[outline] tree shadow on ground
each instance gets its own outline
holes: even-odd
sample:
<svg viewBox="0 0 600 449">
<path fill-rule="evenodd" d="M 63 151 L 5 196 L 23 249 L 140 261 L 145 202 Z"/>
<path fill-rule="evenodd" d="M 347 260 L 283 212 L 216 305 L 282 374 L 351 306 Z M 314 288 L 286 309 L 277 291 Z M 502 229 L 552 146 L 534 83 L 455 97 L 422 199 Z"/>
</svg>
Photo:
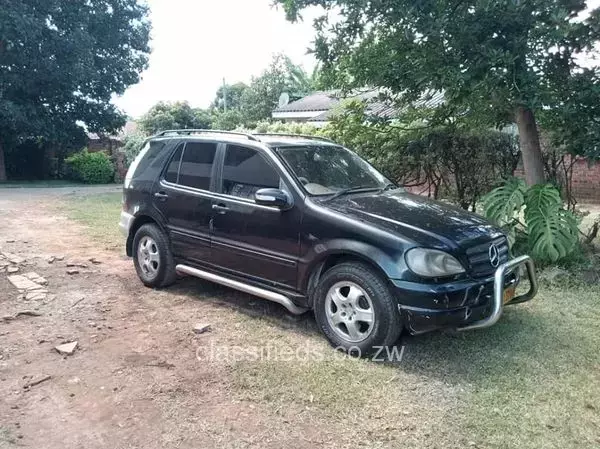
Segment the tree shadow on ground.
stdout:
<svg viewBox="0 0 600 449">
<path fill-rule="evenodd" d="M 508 307 L 500 321 L 494 327 L 473 331 L 460 332 L 454 331 L 437 331 L 417 336 L 403 335 L 396 345 L 405 347 L 401 361 L 385 362 L 389 367 L 407 373 L 430 377 L 452 384 L 479 383 L 483 380 L 504 383 L 513 379 L 517 382 L 521 376 L 558 375 L 567 367 L 594 357 L 588 334 L 569 320 L 560 320 L 560 304 L 549 305 L 540 298 L 528 304 Z M 296 316 L 291 314 L 281 305 L 199 279 L 188 277 L 181 280 L 170 289 L 174 293 L 193 298 L 200 301 L 206 301 L 215 306 L 233 310 L 247 316 L 263 319 L 279 328 L 317 338 L 324 338 L 319 331 L 312 313 Z"/>
</svg>

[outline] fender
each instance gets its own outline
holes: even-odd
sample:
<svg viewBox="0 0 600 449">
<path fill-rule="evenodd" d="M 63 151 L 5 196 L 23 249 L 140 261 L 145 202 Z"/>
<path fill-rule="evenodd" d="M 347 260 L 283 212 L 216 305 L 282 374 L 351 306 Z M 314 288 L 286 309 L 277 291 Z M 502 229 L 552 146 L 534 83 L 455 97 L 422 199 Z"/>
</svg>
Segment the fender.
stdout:
<svg viewBox="0 0 600 449">
<path fill-rule="evenodd" d="M 331 256 L 347 255 L 363 260 L 380 271 L 382 275 L 389 279 L 396 279 L 402 277 L 404 262 L 402 257 L 384 252 L 379 248 L 367 243 L 348 239 L 333 239 L 326 241 L 321 241 L 310 247 L 306 254 L 300 258 L 298 266 L 298 290 L 301 292 L 307 292 L 310 278 L 314 271 L 319 269 L 321 263 Z"/>
<path fill-rule="evenodd" d="M 155 207 L 146 207 L 142 206 L 142 208 L 134 208 L 134 220 L 127 238 L 126 245 L 126 252 L 127 256 L 131 257 L 133 253 L 133 249 L 132 249 L 135 232 L 144 224 L 151 221 L 157 224 L 170 240 L 170 236 L 168 230 L 165 225 L 165 220 L 162 214 Z"/>
</svg>

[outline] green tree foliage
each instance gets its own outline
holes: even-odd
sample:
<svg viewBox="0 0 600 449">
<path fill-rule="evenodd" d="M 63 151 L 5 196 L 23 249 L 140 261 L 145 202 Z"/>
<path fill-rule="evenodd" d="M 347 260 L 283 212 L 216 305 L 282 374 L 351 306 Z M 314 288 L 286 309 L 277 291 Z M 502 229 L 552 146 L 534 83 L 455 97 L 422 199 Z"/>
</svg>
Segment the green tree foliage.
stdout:
<svg viewBox="0 0 600 449">
<path fill-rule="evenodd" d="M 477 0 L 466 2 L 455 0 L 397 0 L 364 2 L 352 0 L 276 0 L 285 7 L 288 19 L 296 21 L 302 8 L 317 5 L 334 12 L 315 21 L 317 32 L 315 51 L 330 81 L 346 88 L 369 86 L 385 88 L 392 94 L 401 95 L 404 104 L 432 91 L 445 92 L 446 106 L 439 109 L 439 115 L 456 117 L 466 114 L 485 124 L 517 123 L 528 185 L 544 182 L 543 164 L 537 129 L 536 116 L 550 124 L 577 145 L 572 151 L 585 153 L 598 147 L 598 121 L 600 117 L 599 69 L 580 66 L 578 56 L 593 49 L 600 37 L 600 9 L 595 9 L 585 18 L 586 0 Z M 588 124 L 595 124 L 591 132 Z"/>
<path fill-rule="evenodd" d="M 130 135 L 126 137 L 123 143 L 123 150 L 125 157 L 125 163 L 127 167 L 133 162 L 140 151 L 147 136 L 142 133 L 136 133 Z"/>
<path fill-rule="evenodd" d="M 248 89 L 242 95 L 240 108 L 246 125 L 270 119 L 272 111 L 277 107 L 279 97 L 285 91 L 293 98 L 301 98 L 315 89 L 314 79 L 299 66 L 295 65 L 286 55 L 275 55 L 269 67 L 259 76 L 253 78 Z"/>
<path fill-rule="evenodd" d="M 90 184 L 103 184 L 112 182 L 114 174 L 114 167 L 108 155 L 103 152 L 96 152 L 90 153 L 85 149 L 65 159 L 69 170 L 69 177 L 75 180 Z"/>
<path fill-rule="evenodd" d="M 188 102 L 176 102 L 172 103 L 166 102 L 159 102 L 143 115 L 139 123 L 142 131 L 148 135 L 156 134 L 158 132 L 170 129 L 205 129 L 211 127 L 212 117 L 208 111 L 198 108 L 192 108 Z"/>
<path fill-rule="evenodd" d="M 522 180 L 516 179 L 509 179 L 501 186 L 493 190 L 484 197 L 484 210 L 487 217 L 506 229 L 513 241 L 517 243 L 517 249 L 521 252 L 529 252 L 538 260 L 542 262 L 556 262 L 567 257 L 575 251 L 578 246 L 578 228 L 577 221 L 574 215 L 563 208 L 563 203 L 558 190 L 550 184 L 539 184 L 528 188 Z"/>
<path fill-rule="evenodd" d="M 59 143 L 85 133 L 76 123 L 81 120 L 91 132 L 113 132 L 124 125 L 126 119 L 110 102 L 112 94 L 121 94 L 129 86 L 138 82 L 140 72 L 147 66 L 148 44 L 150 25 L 147 19 L 148 8 L 136 0 L 69 0 L 4 0 L 0 8 L 0 180 L 6 179 L 3 148 L 13 148 L 28 139 Z"/>
<path fill-rule="evenodd" d="M 217 114 L 213 118 L 212 128 L 220 130 L 232 130 L 237 128 L 241 126 L 244 121 L 244 118 L 240 110 L 233 109 L 229 110 Z"/>
<path fill-rule="evenodd" d="M 240 110 L 242 106 L 242 99 L 244 92 L 250 87 L 244 83 L 240 82 L 238 83 L 225 85 L 218 88 L 215 98 L 211 105 L 211 109 L 223 112 L 225 103 L 228 109 L 235 110 Z M 226 92 L 226 102 L 224 100 L 224 92 Z"/>
<path fill-rule="evenodd" d="M 435 198 L 447 197 L 466 209 L 473 209 L 480 198 L 496 185 L 498 179 L 511 176 L 519 160 L 518 146 L 515 138 L 507 134 L 487 129 L 462 129 L 452 125 L 432 127 L 422 123 L 414 122 L 406 124 L 400 122 L 388 123 L 368 116 L 365 111 L 365 103 L 353 100 L 345 102 L 333 116 L 330 123 L 320 132 L 358 152 L 378 168 L 390 179 L 401 185 L 427 191 Z"/>
</svg>

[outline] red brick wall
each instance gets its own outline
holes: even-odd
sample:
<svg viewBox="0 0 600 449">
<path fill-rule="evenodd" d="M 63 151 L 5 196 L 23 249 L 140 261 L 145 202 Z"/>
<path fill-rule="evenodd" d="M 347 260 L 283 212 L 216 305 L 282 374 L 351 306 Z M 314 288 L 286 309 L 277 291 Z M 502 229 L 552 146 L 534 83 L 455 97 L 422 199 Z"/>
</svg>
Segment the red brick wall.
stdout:
<svg viewBox="0 0 600 449">
<path fill-rule="evenodd" d="M 586 158 L 577 157 L 573 167 L 573 194 L 578 203 L 583 203 L 600 204 L 600 162 L 590 164 Z M 433 194 L 427 185 L 405 188 L 412 193 L 427 196 Z M 520 178 L 524 178 L 524 172 L 521 164 L 515 171 L 514 175 Z"/>
<path fill-rule="evenodd" d="M 591 163 L 585 158 L 577 157 L 573 167 L 573 195 L 578 203 L 587 203 L 600 204 L 600 163 Z M 524 172 L 522 166 L 519 166 L 513 175 L 524 179 Z"/>
</svg>

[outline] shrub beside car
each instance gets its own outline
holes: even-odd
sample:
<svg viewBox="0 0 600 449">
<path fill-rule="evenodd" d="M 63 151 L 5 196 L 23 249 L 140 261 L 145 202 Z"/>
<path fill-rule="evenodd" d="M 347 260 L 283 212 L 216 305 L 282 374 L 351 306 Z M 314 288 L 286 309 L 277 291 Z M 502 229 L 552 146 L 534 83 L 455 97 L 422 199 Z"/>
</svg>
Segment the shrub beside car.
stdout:
<svg viewBox="0 0 600 449">
<path fill-rule="evenodd" d="M 66 159 L 68 170 L 68 177 L 78 181 L 90 184 L 104 184 L 112 182 L 115 170 L 109 156 L 102 152 L 95 152 L 91 153 L 86 149 L 82 150 Z"/>
</svg>

